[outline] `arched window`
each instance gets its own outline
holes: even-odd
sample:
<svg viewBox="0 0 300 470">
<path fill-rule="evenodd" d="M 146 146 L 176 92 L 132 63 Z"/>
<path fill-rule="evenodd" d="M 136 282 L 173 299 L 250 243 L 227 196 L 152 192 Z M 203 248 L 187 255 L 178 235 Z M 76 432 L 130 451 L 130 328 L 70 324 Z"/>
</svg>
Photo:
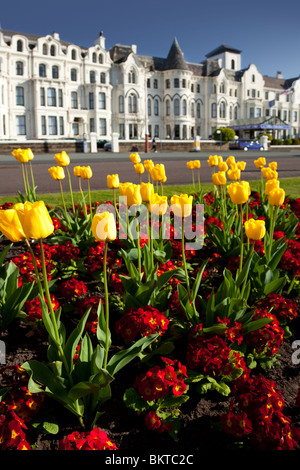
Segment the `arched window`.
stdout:
<svg viewBox="0 0 300 470">
<path fill-rule="evenodd" d="M 191 117 L 194 117 L 195 113 L 195 106 L 193 101 L 191 104 Z"/>
<path fill-rule="evenodd" d="M 23 52 L 23 42 L 22 40 L 18 40 L 17 43 L 17 51 L 19 52 Z"/>
<path fill-rule="evenodd" d="M 211 116 L 212 118 L 216 118 L 217 116 L 217 110 L 216 103 L 212 103 L 211 108 Z"/>
<path fill-rule="evenodd" d="M 226 116 L 226 105 L 224 101 L 223 100 L 220 104 L 219 109 L 219 117 L 221 118 L 225 118 Z"/>
<path fill-rule="evenodd" d="M 50 54 L 51 56 L 55 56 L 56 54 L 55 46 L 53 45 L 51 45 L 50 50 Z"/>
<path fill-rule="evenodd" d="M 238 108 L 236 105 L 234 108 L 234 119 L 236 120 L 238 117 Z"/>
<path fill-rule="evenodd" d="M 59 77 L 59 70 L 58 65 L 57 67 L 56 65 L 52 67 L 52 78 L 54 79 L 58 79 Z"/>
<path fill-rule="evenodd" d="M 17 75 L 21 75 L 22 76 L 24 72 L 23 62 L 19 61 L 17 62 L 16 63 L 16 73 Z"/>
<path fill-rule="evenodd" d="M 235 61 L 233 58 L 231 61 L 231 69 L 234 70 L 235 70 Z"/>
<path fill-rule="evenodd" d="M 104 72 L 101 72 L 100 75 L 100 82 L 101 84 L 105 84 L 106 82 L 106 76 Z"/>
<path fill-rule="evenodd" d="M 90 71 L 90 83 L 95 83 L 95 72 L 94 71 Z"/>
<path fill-rule="evenodd" d="M 75 69 L 71 69 L 71 81 L 77 81 L 77 70 Z"/>
<path fill-rule="evenodd" d="M 158 99 L 155 99 L 154 102 L 154 115 L 157 116 L 159 115 L 159 104 Z"/>
<path fill-rule="evenodd" d="M 76 55 L 76 50 L 74 49 L 72 49 L 71 56 L 72 60 L 76 60 L 77 54 Z"/>
<path fill-rule="evenodd" d="M 166 115 L 169 116 L 170 114 L 170 100 L 168 100 L 170 99 L 166 100 Z"/>
<path fill-rule="evenodd" d="M 128 98 L 128 112 L 131 113 L 136 113 L 137 111 L 137 99 L 135 94 L 130 94 Z"/>
<path fill-rule="evenodd" d="M 175 116 L 179 116 L 180 112 L 180 105 L 179 100 L 177 97 L 174 101 L 174 114 Z"/>
<path fill-rule="evenodd" d="M 232 105 L 230 105 L 229 112 L 229 119 L 232 120 L 233 118 L 233 109 Z"/>
<path fill-rule="evenodd" d="M 124 99 L 123 95 L 120 95 L 119 98 L 119 113 L 124 113 Z"/>
<path fill-rule="evenodd" d="M 151 99 L 148 99 L 147 102 L 147 110 L 148 116 L 151 116 L 152 112 Z"/>
<path fill-rule="evenodd" d="M 99 64 L 103 64 L 103 55 L 101 54 L 99 54 L 98 60 Z"/>
<path fill-rule="evenodd" d="M 200 118 L 201 116 L 201 106 L 199 102 L 197 104 L 197 112 L 196 110 L 197 114 L 197 118 Z"/>
<path fill-rule="evenodd" d="M 220 93 L 225 93 L 225 86 L 223 81 L 220 85 L 219 89 Z"/>
<path fill-rule="evenodd" d="M 184 99 L 182 102 L 182 115 L 186 116 L 187 112 L 187 101 Z"/>
<path fill-rule="evenodd" d="M 213 90 L 214 95 L 217 91 L 217 88 L 215 84 L 214 83 Z"/>
<path fill-rule="evenodd" d="M 96 63 L 96 55 L 95 51 L 92 55 L 92 62 L 95 63 Z"/>
<path fill-rule="evenodd" d="M 42 51 L 43 55 L 47 55 L 48 53 L 48 48 L 47 44 L 43 44 L 43 46 Z"/>
<path fill-rule="evenodd" d="M 135 78 L 135 73 L 132 69 L 128 74 L 128 83 L 136 83 Z"/>
<path fill-rule="evenodd" d="M 39 67 L 39 76 L 42 77 L 46 77 L 46 65 L 44 64 L 40 64 Z"/>
</svg>

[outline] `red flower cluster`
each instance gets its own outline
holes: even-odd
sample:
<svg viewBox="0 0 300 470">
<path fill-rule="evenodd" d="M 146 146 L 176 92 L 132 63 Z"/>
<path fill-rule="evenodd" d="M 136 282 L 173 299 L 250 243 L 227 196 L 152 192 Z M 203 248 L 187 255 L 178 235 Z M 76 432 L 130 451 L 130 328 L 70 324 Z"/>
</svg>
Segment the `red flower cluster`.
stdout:
<svg viewBox="0 0 300 470">
<path fill-rule="evenodd" d="M 237 352 L 232 350 L 220 336 L 204 334 L 202 330 L 202 324 L 198 325 L 190 332 L 187 350 L 187 362 L 190 369 L 200 368 L 206 375 L 217 377 L 222 375 L 225 376 L 229 376 L 240 369 L 246 370 L 246 365 L 242 356 Z"/>
<path fill-rule="evenodd" d="M 12 260 L 19 269 L 20 276 L 23 281 L 28 282 L 32 282 L 36 279 L 32 257 L 30 252 L 21 253 L 19 257 L 14 257 Z M 46 262 L 47 279 L 50 280 L 52 279 L 52 274 L 53 264 L 45 256 Z M 38 270 L 41 272 L 42 266 L 40 256 L 35 257 Z"/>
<path fill-rule="evenodd" d="M 291 209 L 297 217 L 299 220 L 300 218 L 300 198 L 297 198 L 292 201 L 291 201 L 290 205 Z"/>
<path fill-rule="evenodd" d="M 158 267 L 158 268 L 156 272 L 158 277 L 165 272 L 176 269 L 176 267 L 172 261 L 170 259 L 167 263 L 161 264 Z M 174 277 L 172 277 L 171 279 L 170 277 L 169 283 L 172 287 L 176 288 L 177 284 L 180 283 L 180 280 Z"/>
<path fill-rule="evenodd" d="M 290 240 L 289 239 L 287 248 L 281 259 L 280 263 L 282 268 L 288 271 L 293 275 L 296 276 L 300 276 L 300 242 L 295 240 Z"/>
<path fill-rule="evenodd" d="M 97 329 L 98 321 L 97 312 L 100 300 L 104 304 L 103 300 L 96 296 L 91 296 L 93 297 L 87 297 L 79 302 L 76 309 L 76 313 L 81 317 L 86 313 L 89 308 L 91 308 L 91 309 L 88 320 L 86 324 L 86 328 L 93 333 L 96 333 Z"/>
<path fill-rule="evenodd" d="M 103 271 L 104 251 L 104 242 L 96 242 L 89 250 L 87 254 L 87 260 L 86 258 L 87 265 L 87 269 L 89 273 L 94 273 L 98 271 Z M 109 268 L 120 267 L 122 263 L 122 259 L 117 255 L 117 252 L 110 250 L 107 255 L 107 264 Z"/>
<path fill-rule="evenodd" d="M 290 299 L 288 299 L 277 293 L 269 293 L 265 298 L 258 300 L 255 304 L 256 308 L 262 309 L 271 310 L 272 315 L 274 315 L 280 323 L 284 323 L 287 321 L 291 321 L 297 317 L 297 303 Z"/>
<path fill-rule="evenodd" d="M 57 230 L 61 228 L 61 224 L 58 218 L 56 217 L 51 217 L 53 225 L 54 225 L 54 229 Z"/>
<path fill-rule="evenodd" d="M 138 334 L 146 336 L 157 333 L 162 336 L 167 329 L 170 321 L 157 309 L 150 306 L 146 306 L 138 309 L 129 309 L 115 324 L 116 333 L 121 335 L 124 340 L 129 341 L 133 341 Z"/>
<path fill-rule="evenodd" d="M 245 336 L 245 343 L 253 348 L 257 354 L 263 353 L 267 356 L 271 357 L 278 351 L 283 342 L 284 335 L 284 331 L 276 317 L 276 316 L 266 310 L 256 309 L 255 313 L 252 319 L 253 321 L 257 320 L 261 318 L 268 318 L 272 321 L 261 328 L 250 332 Z"/>
<path fill-rule="evenodd" d="M 186 391 L 187 387 L 184 381 L 185 377 L 187 377 L 187 372 L 186 367 L 176 360 L 172 360 L 163 356 L 161 359 L 165 364 L 164 369 L 159 366 L 154 366 L 145 373 L 143 373 L 136 377 L 134 387 L 142 397 L 144 401 L 150 401 L 157 400 L 171 393 L 175 396 L 180 396 Z"/>
<path fill-rule="evenodd" d="M 92 431 L 88 432 L 82 432 L 80 433 L 76 431 L 70 434 L 64 439 L 59 442 L 58 450 L 119 450 L 116 446 L 108 437 L 105 431 L 100 430 L 99 428 L 95 427 Z"/>
<path fill-rule="evenodd" d="M 207 206 L 209 206 L 213 204 L 215 199 L 214 196 L 214 195 L 212 191 L 208 193 L 204 196 L 203 195 L 203 200 Z"/>
<path fill-rule="evenodd" d="M 0 210 L 4 210 L 9 209 L 12 207 L 13 207 L 13 203 L 7 202 L 6 202 L 2 205 L 0 205 Z"/>
<path fill-rule="evenodd" d="M 83 297 L 87 292 L 87 287 L 83 281 L 78 280 L 75 278 L 71 278 L 66 281 L 62 282 L 59 288 L 60 293 L 64 296 L 65 299 L 70 301 L 75 300 L 77 300 Z"/>
<path fill-rule="evenodd" d="M 232 320 L 227 318 L 222 318 L 224 319 L 217 318 L 217 321 L 222 324 L 226 325 L 227 328 L 224 334 L 225 338 L 227 342 L 241 344 L 243 340 L 243 336 L 242 325 L 241 323 L 236 321 L 232 322 Z"/>
<path fill-rule="evenodd" d="M 27 441 L 25 432 L 27 428 L 24 421 L 11 409 L 5 412 L 6 415 L 0 414 L 0 450 L 31 450 L 30 444 Z"/>
<path fill-rule="evenodd" d="M 251 196 L 249 200 L 249 208 L 252 209 L 255 207 L 259 207 L 261 205 L 260 196 L 258 192 L 251 191 Z"/>
<path fill-rule="evenodd" d="M 291 421 L 283 414 L 284 402 L 280 391 L 276 388 L 276 384 L 271 380 L 260 375 L 252 378 L 249 375 L 248 380 L 241 381 L 237 380 L 233 389 L 233 399 L 230 405 L 229 412 L 221 416 L 221 420 L 224 431 L 233 435 L 238 438 L 248 435 L 251 443 L 254 447 L 263 450 L 291 450 L 297 446 L 296 435 L 296 430 L 291 428 Z"/>
<path fill-rule="evenodd" d="M 29 301 L 26 301 L 24 305 L 24 311 L 27 315 L 26 320 L 30 322 L 33 322 L 37 320 L 41 320 L 42 318 L 42 313 L 40 301 L 39 297 L 35 297 L 35 298 Z M 59 308 L 59 303 L 55 295 L 54 294 L 50 294 L 51 301 L 53 308 L 54 312 L 55 311 Z M 45 296 L 44 298 L 46 303 L 48 306 L 48 302 Z"/>
<path fill-rule="evenodd" d="M 62 244 L 57 244 L 50 247 L 49 248 L 52 256 L 55 260 L 60 262 L 64 264 L 69 264 L 71 260 L 76 261 L 79 259 L 80 254 L 80 250 L 76 247 L 68 240 L 68 241 Z"/>
</svg>

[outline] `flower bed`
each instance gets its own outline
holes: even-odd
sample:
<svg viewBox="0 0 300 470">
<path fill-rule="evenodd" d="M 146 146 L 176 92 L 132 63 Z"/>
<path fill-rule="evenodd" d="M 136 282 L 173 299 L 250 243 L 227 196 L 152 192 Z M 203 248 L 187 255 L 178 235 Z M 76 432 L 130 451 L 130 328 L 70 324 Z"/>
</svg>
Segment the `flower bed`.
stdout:
<svg viewBox="0 0 300 470">
<path fill-rule="evenodd" d="M 6 349 L 6 363 L 1 367 L 0 450 L 120 450 L 129 454 L 137 452 L 194 453 L 214 448 L 255 450 L 291 450 L 299 448 L 299 369 L 300 327 L 298 314 L 299 298 L 300 199 L 290 199 L 280 187 L 276 163 L 259 159 L 255 163 L 262 176 L 259 192 L 255 193 L 241 177 L 246 164 L 230 156 L 225 163 L 220 155 L 209 157 L 215 190 L 208 194 L 201 192 L 199 161 L 189 162 L 195 190 L 191 195 L 174 195 L 169 202 L 163 193 L 166 177 L 163 165 L 155 165 L 149 160 L 142 163 L 137 153 L 130 156 L 136 172 L 141 176 L 140 185 L 119 182 L 118 175 L 108 175 L 108 187 L 112 189 L 112 200 L 101 204 L 92 200 L 89 185 L 83 186 L 92 176 L 91 167 L 74 167 L 83 199 L 66 208 L 62 181 L 71 161 L 65 152 L 54 157 L 59 167 L 51 167 L 50 175 L 61 187 L 62 209 L 47 207 L 37 197 L 33 180 L 30 186 L 27 166 L 34 156 L 31 151 L 14 151 L 23 168 L 25 196 L 20 193 L 20 204 L 6 204 L 0 208 L 1 251 L 0 292 L 1 347 Z M 148 174 L 148 183 L 141 181 Z"/>
</svg>

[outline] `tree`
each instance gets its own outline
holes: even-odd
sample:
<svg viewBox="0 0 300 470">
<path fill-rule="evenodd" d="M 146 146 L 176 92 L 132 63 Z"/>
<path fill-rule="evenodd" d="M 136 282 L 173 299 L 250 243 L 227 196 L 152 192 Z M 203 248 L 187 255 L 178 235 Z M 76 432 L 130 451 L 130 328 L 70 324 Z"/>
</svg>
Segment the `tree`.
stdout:
<svg viewBox="0 0 300 470">
<path fill-rule="evenodd" d="M 225 127 L 220 127 L 215 130 L 213 134 L 213 138 L 216 140 L 221 140 L 225 142 L 229 141 L 234 140 L 235 135 L 235 131 L 233 129 Z M 216 131 L 221 131 L 222 134 L 220 135 L 221 134 Z"/>
</svg>

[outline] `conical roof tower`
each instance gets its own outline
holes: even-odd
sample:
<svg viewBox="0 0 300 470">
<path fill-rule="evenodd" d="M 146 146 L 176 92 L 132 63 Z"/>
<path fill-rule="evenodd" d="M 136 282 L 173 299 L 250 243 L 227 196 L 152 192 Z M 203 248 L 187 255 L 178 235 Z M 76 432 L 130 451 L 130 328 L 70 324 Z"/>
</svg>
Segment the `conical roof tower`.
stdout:
<svg viewBox="0 0 300 470">
<path fill-rule="evenodd" d="M 165 63 L 164 70 L 170 70 L 174 69 L 181 70 L 188 70 L 188 67 L 183 54 L 178 43 L 177 39 L 175 38 L 173 42 L 168 55 Z"/>
</svg>

